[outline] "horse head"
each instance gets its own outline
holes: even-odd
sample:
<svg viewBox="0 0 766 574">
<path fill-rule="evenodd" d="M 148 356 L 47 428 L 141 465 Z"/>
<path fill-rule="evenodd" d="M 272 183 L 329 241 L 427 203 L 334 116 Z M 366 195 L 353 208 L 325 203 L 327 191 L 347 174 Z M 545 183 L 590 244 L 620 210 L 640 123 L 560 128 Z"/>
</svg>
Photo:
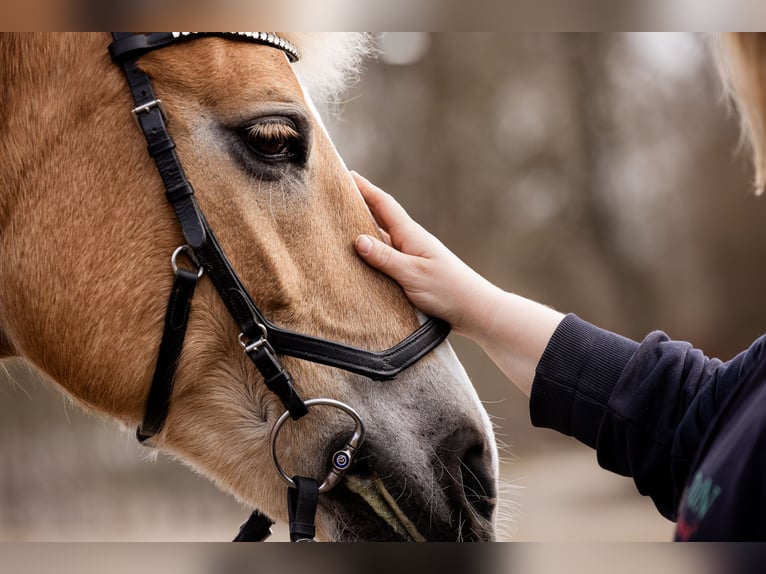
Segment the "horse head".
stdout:
<svg viewBox="0 0 766 574">
<path fill-rule="evenodd" d="M 84 405 L 134 428 L 143 418 L 158 353 L 173 276 L 169 256 L 186 241 L 142 137 L 129 114 L 134 105 L 121 70 L 110 61 L 107 35 L 5 35 L 0 38 L 0 148 L 3 161 L 0 171 L 0 351 L 25 358 Z M 351 248 L 356 235 L 378 231 L 315 111 L 306 79 L 321 77 L 327 62 L 311 64 L 323 42 L 293 37 L 306 54 L 297 69 L 277 47 L 221 37 L 204 37 L 146 52 L 138 61 L 164 105 L 169 130 L 201 211 L 241 281 L 268 320 L 289 330 L 366 349 L 381 350 L 397 345 L 424 321 L 393 282 L 362 264 Z M 384 381 L 292 357 L 281 357 L 303 398 L 332 398 L 352 407 L 364 423 L 367 438 L 339 485 L 318 498 L 317 535 L 325 540 L 492 539 L 498 462 L 490 422 L 467 376 L 446 342 L 392 379 Z M 152 444 L 178 457 L 243 502 L 275 518 L 286 519 L 285 484 L 272 465 L 270 435 L 284 408 L 237 341 L 239 330 L 213 283 L 203 275 L 196 288 L 165 421 Z M 289 475 L 323 478 L 333 452 L 346 441 L 354 422 L 341 410 L 319 405 L 299 420 L 284 423 L 276 443 L 279 462 Z M 327 51 L 337 60 L 345 51 Z"/>
</svg>

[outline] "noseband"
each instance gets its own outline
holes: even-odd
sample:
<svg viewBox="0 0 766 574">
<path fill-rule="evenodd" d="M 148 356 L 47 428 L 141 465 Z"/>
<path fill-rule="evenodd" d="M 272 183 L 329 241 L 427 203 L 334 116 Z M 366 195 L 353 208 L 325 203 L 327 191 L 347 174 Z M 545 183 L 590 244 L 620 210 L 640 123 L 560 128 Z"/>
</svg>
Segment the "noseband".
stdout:
<svg viewBox="0 0 766 574">
<path fill-rule="evenodd" d="M 302 400 L 289 373 L 282 365 L 280 356 L 288 356 L 341 369 L 379 381 L 390 380 L 422 358 L 443 341 L 449 333 L 449 324 L 431 317 L 415 332 L 388 350 L 376 352 L 284 329 L 270 322 L 262 313 L 234 270 L 198 205 L 175 150 L 175 144 L 167 129 L 169 121 L 161 101 L 155 97 L 149 76 L 138 67 L 138 59 L 144 54 L 169 45 L 207 36 L 215 36 L 269 46 L 282 50 L 292 63 L 301 57 L 294 45 L 273 34 L 260 32 L 244 33 L 208 33 L 166 32 L 145 34 L 115 33 L 109 51 L 113 61 L 122 67 L 135 104 L 133 117 L 147 140 L 149 154 L 155 162 L 164 184 L 166 197 L 174 209 L 187 243 L 174 252 L 171 259 L 174 281 L 167 307 L 162 339 L 142 422 L 137 430 L 137 439 L 144 444 L 161 431 L 167 418 L 176 370 L 183 346 L 188 318 L 196 285 L 204 274 L 208 276 L 240 330 L 239 340 L 245 352 L 263 377 L 267 387 L 279 397 L 286 409 L 271 433 L 273 458 L 276 469 L 289 485 L 289 507 L 291 519 L 291 540 L 311 540 L 314 535 L 314 518 L 318 494 L 332 488 L 350 465 L 354 454 L 364 439 L 364 427 L 358 415 L 348 406 L 331 399 Z M 307 414 L 311 405 L 323 405 L 340 409 L 353 418 L 356 424 L 354 434 L 345 447 L 333 455 L 331 472 L 320 487 L 315 479 L 289 476 L 278 463 L 276 455 L 276 440 L 279 429 L 288 417 L 296 420 Z M 238 540 L 252 540 L 266 538 L 272 521 L 255 511 L 241 529 Z M 189 271 L 177 263 L 183 252 L 196 268 Z"/>
</svg>

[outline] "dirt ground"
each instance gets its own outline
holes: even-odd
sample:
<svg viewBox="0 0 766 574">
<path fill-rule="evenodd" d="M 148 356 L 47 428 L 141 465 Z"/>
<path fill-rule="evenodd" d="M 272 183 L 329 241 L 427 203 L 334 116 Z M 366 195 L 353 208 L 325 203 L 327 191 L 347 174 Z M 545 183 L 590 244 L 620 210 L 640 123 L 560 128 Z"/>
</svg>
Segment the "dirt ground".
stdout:
<svg viewBox="0 0 766 574">
<path fill-rule="evenodd" d="M 597 465 L 594 452 L 573 442 L 571 447 L 541 455 L 522 457 L 512 463 L 504 465 L 502 473 L 504 480 L 515 486 L 505 493 L 504 506 L 513 503 L 511 525 L 500 523 L 501 535 L 503 540 L 568 542 L 635 541 L 672 541 L 674 524 L 662 517 L 649 499 L 638 494 L 631 480 L 602 470 Z"/>
</svg>

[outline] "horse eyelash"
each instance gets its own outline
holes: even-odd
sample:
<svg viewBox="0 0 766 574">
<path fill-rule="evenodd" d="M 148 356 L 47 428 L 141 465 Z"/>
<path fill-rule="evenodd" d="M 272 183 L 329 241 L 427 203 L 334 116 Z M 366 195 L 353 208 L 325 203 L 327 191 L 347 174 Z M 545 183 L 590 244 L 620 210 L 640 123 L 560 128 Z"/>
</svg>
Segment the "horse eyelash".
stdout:
<svg viewBox="0 0 766 574">
<path fill-rule="evenodd" d="M 277 141 L 284 140 L 296 140 L 300 138 L 300 135 L 295 128 L 283 122 L 259 122 L 247 128 L 246 133 L 249 138 Z"/>
</svg>

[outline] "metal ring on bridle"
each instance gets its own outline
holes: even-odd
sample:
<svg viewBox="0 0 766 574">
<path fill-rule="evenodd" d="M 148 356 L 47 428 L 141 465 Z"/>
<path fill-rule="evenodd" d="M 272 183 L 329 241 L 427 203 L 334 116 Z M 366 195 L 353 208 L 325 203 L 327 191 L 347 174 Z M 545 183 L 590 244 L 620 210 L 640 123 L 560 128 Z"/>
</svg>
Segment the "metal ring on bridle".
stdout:
<svg viewBox="0 0 766 574">
<path fill-rule="evenodd" d="M 364 441 L 365 431 L 364 425 L 358 414 L 349 406 L 337 400 L 326 398 L 318 398 L 305 401 L 306 407 L 319 406 L 331 406 L 343 411 L 353 419 L 356 425 L 353 434 L 344 447 L 332 455 L 332 465 L 329 473 L 319 487 L 320 494 L 332 489 L 351 465 L 354 455 Z M 280 430 L 283 425 L 290 417 L 289 411 L 285 411 L 279 418 L 272 429 L 270 437 L 272 460 L 276 470 L 286 484 L 292 488 L 296 488 L 296 484 L 291 477 L 287 474 L 278 461 L 276 450 L 276 441 Z"/>
<path fill-rule="evenodd" d="M 171 264 L 174 275 L 178 273 L 178 265 L 177 260 L 178 256 L 182 253 L 186 253 L 187 257 L 196 265 L 198 266 L 197 275 L 197 279 L 201 278 L 204 272 L 203 266 L 199 265 L 196 260 L 191 251 L 188 245 L 182 245 L 177 248 L 173 253 L 171 257 Z"/>
</svg>

